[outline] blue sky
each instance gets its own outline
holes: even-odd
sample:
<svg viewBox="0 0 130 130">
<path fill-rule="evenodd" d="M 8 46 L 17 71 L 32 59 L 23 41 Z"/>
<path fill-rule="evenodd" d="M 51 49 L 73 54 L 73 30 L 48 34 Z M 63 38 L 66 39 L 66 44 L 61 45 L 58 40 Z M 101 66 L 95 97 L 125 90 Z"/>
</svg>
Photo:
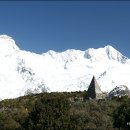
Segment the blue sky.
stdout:
<svg viewBox="0 0 130 130">
<path fill-rule="evenodd" d="M 117 2 L 111 1 L 91 1 L 93 2 L 87 1 L 64 1 L 60 2 L 56 1 L 41 1 L 35 2 L 37 1 L 12 2 L 14 1 L 8 2 L 4 2 L 0 1 L 0 34 L 6 34 L 13 37 L 20 48 L 28 51 L 32 51 L 36 53 L 41 53 L 49 51 L 47 50 L 63 51 L 69 49 L 74 49 L 85 50 L 88 48 L 96 48 L 103 47 L 109 44 L 130 58 L 130 50 L 129 52 L 130 46 L 130 1 L 115 1 Z"/>
</svg>

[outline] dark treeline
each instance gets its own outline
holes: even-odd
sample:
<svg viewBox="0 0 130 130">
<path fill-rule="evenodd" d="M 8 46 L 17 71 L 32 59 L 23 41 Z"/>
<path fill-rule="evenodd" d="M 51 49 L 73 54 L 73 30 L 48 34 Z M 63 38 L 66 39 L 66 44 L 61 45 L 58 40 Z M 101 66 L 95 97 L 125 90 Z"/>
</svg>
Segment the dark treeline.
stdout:
<svg viewBox="0 0 130 130">
<path fill-rule="evenodd" d="M 85 100 L 86 94 L 85 90 L 84 92 L 58 93 L 44 93 L 31 95 L 20 97 L 16 99 L 7 99 L 0 102 L 0 130 L 116 130 L 120 129 L 121 130 L 125 130 L 130 129 L 130 101 L 127 97 L 121 98 L 117 98 L 110 100 L 106 100 L 102 101 L 98 100 L 90 100 L 92 101 Z"/>
</svg>

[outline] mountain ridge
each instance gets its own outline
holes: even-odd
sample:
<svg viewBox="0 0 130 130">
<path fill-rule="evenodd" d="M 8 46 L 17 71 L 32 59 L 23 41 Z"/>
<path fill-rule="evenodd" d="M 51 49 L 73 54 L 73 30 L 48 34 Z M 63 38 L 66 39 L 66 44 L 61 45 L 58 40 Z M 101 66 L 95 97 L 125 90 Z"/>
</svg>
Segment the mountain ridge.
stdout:
<svg viewBox="0 0 130 130">
<path fill-rule="evenodd" d="M 17 46 L 14 40 L 10 37 L 6 35 L 0 35 L 0 59 L 1 57 L 0 64 L 1 64 L 0 71 L 0 90 L 1 88 L 0 97 L 2 99 L 9 98 L 13 98 L 24 95 L 28 93 L 38 93 L 46 91 L 50 92 L 55 91 L 55 92 L 68 91 L 80 91 L 87 90 L 92 77 L 95 76 L 99 83 L 101 87 L 102 91 L 110 91 L 117 85 L 123 85 L 130 86 L 129 75 L 130 77 L 130 60 L 110 45 L 106 46 L 103 48 L 93 49 L 95 48 L 90 48 L 84 51 L 79 50 L 71 49 L 61 52 L 56 52 L 52 50 L 42 54 L 38 54 L 23 50 L 20 50 Z"/>
</svg>

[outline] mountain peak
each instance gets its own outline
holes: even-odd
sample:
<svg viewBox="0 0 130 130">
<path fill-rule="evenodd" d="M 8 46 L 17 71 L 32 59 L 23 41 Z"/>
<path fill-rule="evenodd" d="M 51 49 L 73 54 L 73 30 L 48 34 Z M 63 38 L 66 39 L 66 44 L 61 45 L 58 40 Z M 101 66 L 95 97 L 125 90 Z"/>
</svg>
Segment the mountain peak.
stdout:
<svg viewBox="0 0 130 130">
<path fill-rule="evenodd" d="M 113 49 L 116 50 L 113 46 L 109 45 L 107 45 L 103 48 Z"/>
<path fill-rule="evenodd" d="M 7 35 L 3 34 L 4 35 L 0 35 L 0 40 L 5 41 L 9 43 L 11 43 L 15 44 L 15 42 L 12 37 L 11 37 Z"/>
<path fill-rule="evenodd" d="M 127 57 L 123 55 L 118 51 L 110 45 L 108 45 L 104 47 L 105 50 L 109 59 L 112 60 L 116 60 L 122 63 L 126 63 L 128 58 Z"/>
<path fill-rule="evenodd" d="M 127 63 L 128 58 L 123 55 L 118 51 L 110 45 L 108 45 L 102 48 L 94 49 L 95 48 L 90 48 L 85 51 L 84 57 L 91 60 L 93 62 L 98 61 L 102 61 L 108 59 L 108 60 L 112 60 L 122 63 Z"/>
<path fill-rule="evenodd" d="M 0 35 L 0 39 L 11 39 L 13 38 L 5 34 L 1 34 L 3 35 Z"/>
<path fill-rule="evenodd" d="M 9 55 L 19 50 L 19 49 L 15 43 L 15 42 L 12 37 L 11 37 L 7 35 L 0 35 L 0 54 Z"/>
<path fill-rule="evenodd" d="M 113 47 L 110 45 L 108 45 L 103 48 L 105 49 L 107 54 L 109 55 L 111 53 L 112 55 L 112 52 L 115 56 L 116 55 L 118 51 Z"/>
</svg>

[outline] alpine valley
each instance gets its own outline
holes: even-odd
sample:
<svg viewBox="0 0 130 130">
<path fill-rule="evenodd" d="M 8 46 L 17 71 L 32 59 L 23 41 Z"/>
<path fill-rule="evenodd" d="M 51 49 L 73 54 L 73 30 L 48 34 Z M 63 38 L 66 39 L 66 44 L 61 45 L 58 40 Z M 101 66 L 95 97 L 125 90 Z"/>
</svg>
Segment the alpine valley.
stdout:
<svg viewBox="0 0 130 130">
<path fill-rule="evenodd" d="M 29 93 L 38 93 L 47 91 L 48 92 L 57 92 L 68 91 L 66 92 L 75 91 L 82 91 L 87 90 L 93 76 L 95 76 L 100 86 L 102 91 L 109 92 L 117 86 L 124 85 L 130 89 L 130 79 L 129 81 L 130 73 L 130 59 L 129 59 L 123 55 L 118 51 L 109 45 L 98 49 L 91 48 L 84 51 L 69 49 L 63 52 L 56 52 L 51 50 L 46 53 L 41 54 L 37 54 L 19 49 L 14 40 L 10 37 L 6 35 L 0 35 L 0 99 L 14 98 L 25 95 Z"/>
</svg>

